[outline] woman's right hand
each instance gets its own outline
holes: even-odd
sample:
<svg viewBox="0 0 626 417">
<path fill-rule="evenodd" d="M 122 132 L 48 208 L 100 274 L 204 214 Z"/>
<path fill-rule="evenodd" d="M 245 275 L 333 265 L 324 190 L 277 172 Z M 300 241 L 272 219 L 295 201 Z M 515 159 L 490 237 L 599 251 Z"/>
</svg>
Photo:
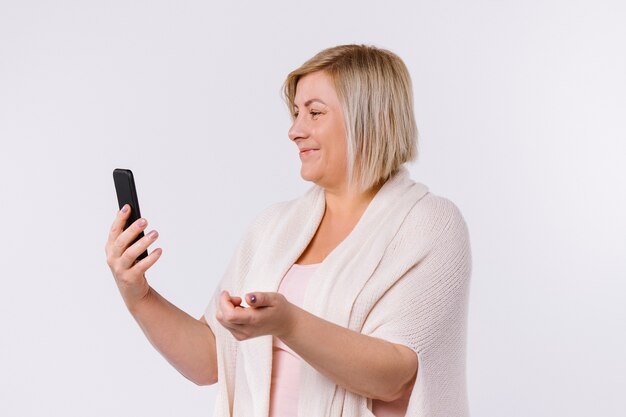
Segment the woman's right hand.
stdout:
<svg viewBox="0 0 626 417">
<path fill-rule="evenodd" d="M 128 308 L 131 309 L 140 303 L 151 291 L 145 276 L 145 271 L 151 267 L 160 257 L 163 249 L 159 248 L 154 250 L 144 259 L 137 261 L 137 257 L 156 240 L 158 234 L 154 229 L 129 247 L 130 244 L 147 225 L 147 220 L 142 218 L 135 221 L 125 230 L 123 229 L 130 214 L 131 209 L 129 205 L 125 205 L 118 213 L 111 227 L 105 249 L 108 264 L 112 272 L 119 290 Z"/>
</svg>

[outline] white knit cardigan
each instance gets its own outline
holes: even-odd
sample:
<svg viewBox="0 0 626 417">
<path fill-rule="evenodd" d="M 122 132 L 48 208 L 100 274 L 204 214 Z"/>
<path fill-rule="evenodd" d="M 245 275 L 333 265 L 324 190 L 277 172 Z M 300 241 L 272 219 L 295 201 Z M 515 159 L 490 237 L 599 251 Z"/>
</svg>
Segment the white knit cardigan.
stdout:
<svg viewBox="0 0 626 417">
<path fill-rule="evenodd" d="M 350 234 L 327 256 L 311 278 L 301 307 L 326 320 L 364 334 L 407 346 L 416 352 L 418 359 L 418 373 L 405 416 L 434 417 L 464 417 L 469 416 L 465 372 L 467 312 L 471 267 L 471 256 L 468 231 L 459 209 L 449 200 L 429 192 L 426 186 L 412 180 L 406 167 L 402 166 L 379 190 Z M 317 230 L 325 210 L 324 188 L 314 185 L 299 198 L 274 204 L 263 210 L 247 230 L 204 313 L 208 323 L 216 336 L 218 363 L 218 390 L 213 417 L 268 417 L 272 362 L 272 336 L 268 335 L 239 342 L 214 318 L 220 291 L 226 289 L 233 295 L 243 296 L 252 291 L 277 292 L 282 278 L 306 248 Z M 344 389 L 303 361 L 300 375 L 298 411 L 300 417 L 371 417 L 372 400 Z"/>
</svg>

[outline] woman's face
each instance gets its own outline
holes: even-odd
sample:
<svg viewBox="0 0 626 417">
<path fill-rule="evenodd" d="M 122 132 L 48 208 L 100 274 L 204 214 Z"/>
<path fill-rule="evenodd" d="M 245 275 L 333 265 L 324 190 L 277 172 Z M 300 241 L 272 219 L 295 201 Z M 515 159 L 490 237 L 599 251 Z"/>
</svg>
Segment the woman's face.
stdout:
<svg viewBox="0 0 626 417">
<path fill-rule="evenodd" d="M 347 135 L 345 130 L 343 114 L 335 89 L 329 76 L 323 71 L 317 71 L 306 75 L 299 79 L 297 84 L 293 114 L 297 115 L 288 133 L 289 138 L 297 144 L 301 161 L 301 175 L 304 180 L 311 181 L 324 188 L 335 190 L 343 187 L 347 179 L 346 146 Z M 303 152 L 306 148 L 312 150 Z"/>
</svg>

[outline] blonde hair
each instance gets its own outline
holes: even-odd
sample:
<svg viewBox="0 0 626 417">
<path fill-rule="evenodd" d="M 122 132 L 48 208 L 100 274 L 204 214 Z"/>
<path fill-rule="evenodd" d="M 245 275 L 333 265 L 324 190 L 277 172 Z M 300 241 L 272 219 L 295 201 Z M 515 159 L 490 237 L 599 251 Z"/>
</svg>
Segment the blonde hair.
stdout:
<svg viewBox="0 0 626 417">
<path fill-rule="evenodd" d="M 348 187 L 363 192 L 376 185 L 384 182 L 406 162 L 416 160 L 418 132 L 414 116 L 412 84 L 408 69 L 400 57 L 388 50 L 366 45 L 349 44 L 336 46 L 322 50 L 288 75 L 282 86 L 283 97 L 288 107 L 293 121 L 295 117 L 293 113 L 297 82 L 305 75 L 318 71 L 325 71 L 332 80 L 343 110 L 347 137 L 347 161 Z"/>
</svg>

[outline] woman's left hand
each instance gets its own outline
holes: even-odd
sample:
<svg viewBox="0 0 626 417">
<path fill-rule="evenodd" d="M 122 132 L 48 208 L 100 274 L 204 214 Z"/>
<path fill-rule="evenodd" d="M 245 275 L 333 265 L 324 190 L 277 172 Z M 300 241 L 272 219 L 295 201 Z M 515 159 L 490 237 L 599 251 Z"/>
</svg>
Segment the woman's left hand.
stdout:
<svg viewBox="0 0 626 417">
<path fill-rule="evenodd" d="M 254 292 L 246 295 L 246 301 L 250 307 L 241 306 L 242 298 L 237 296 L 232 296 L 226 291 L 222 291 L 215 318 L 239 341 L 245 340 L 264 335 L 272 335 L 280 338 L 289 333 L 294 319 L 296 306 L 288 301 L 282 294 L 274 292 Z"/>
</svg>

